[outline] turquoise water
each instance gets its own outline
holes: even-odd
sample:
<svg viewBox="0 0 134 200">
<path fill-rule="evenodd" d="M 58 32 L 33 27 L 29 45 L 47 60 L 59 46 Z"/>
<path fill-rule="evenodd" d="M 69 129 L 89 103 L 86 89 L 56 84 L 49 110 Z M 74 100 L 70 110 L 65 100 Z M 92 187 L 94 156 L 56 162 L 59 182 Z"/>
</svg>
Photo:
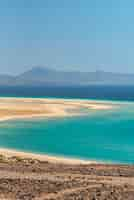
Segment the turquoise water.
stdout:
<svg viewBox="0 0 134 200">
<path fill-rule="evenodd" d="M 0 147 L 10 148 L 25 151 L 40 153 L 46 153 L 51 155 L 57 155 L 93 160 L 123 163 L 134 163 L 134 104 L 122 104 L 120 108 L 114 109 L 110 111 L 96 111 L 92 112 L 87 116 L 77 117 L 73 118 L 55 119 L 45 119 L 23 120 L 18 120 L 3 122 L 0 123 Z"/>
</svg>

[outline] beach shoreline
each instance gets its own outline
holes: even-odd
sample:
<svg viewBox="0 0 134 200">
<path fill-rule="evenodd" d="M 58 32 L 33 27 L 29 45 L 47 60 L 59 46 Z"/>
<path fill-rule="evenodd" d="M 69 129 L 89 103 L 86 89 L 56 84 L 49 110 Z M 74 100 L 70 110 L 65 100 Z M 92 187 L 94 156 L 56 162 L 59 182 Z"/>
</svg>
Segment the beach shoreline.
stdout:
<svg viewBox="0 0 134 200">
<path fill-rule="evenodd" d="M 57 156 L 53 155 L 48 155 L 44 153 L 45 154 L 34 153 L 26 151 L 26 152 L 14 149 L 4 148 L 0 148 L 0 155 L 3 156 L 8 159 L 8 158 L 17 157 L 21 159 L 30 159 L 42 161 L 47 162 L 54 164 L 62 164 L 77 165 L 84 164 L 82 165 L 91 164 L 98 164 L 96 163 L 100 164 L 104 162 L 101 162 L 93 160 L 86 160 L 82 159 L 74 158 L 63 156 L 55 155 Z"/>
<path fill-rule="evenodd" d="M 94 111 L 95 110 L 111 110 L 115 105 L 114 106 L 110 103 L 105 103 L 88 100 L 61 99 L 43 98 L 24 98 L 4 97 L 0 97 L 0 122 L 12 120 L 32 119 L 47 118 L 58 118 L 78 116 L 86 115 L 85 110 L 89 112 L 89 113 Z M 8 157 L 17 156 L 22 158 L 26 157 L 27 158 L 38 159 L 43 161 L 47 161 L 52 163 L 79 164 L 83 164 L 100 163 L 99 161 L 91 160 L 86 160 L 61 156 L 55 156 L 51 155 L 34 153 L 28 152 L 24 152 L 13 149 L 4 148 L 0 148 L 0 154 L 5 156 Z M 80 109 L 83 109 L 84 107 L 84 112 L 81 112 Z"/>
<path fill-rule="evenodd" d="M 91 112 L 91 111 L 98 110 L 111 110 L 112 108 L 118 106 L 111 103 L 104 103 L 96 101 L 86 100 L 78 100 L 62 99 L 36 98 L 17 98 L 11 97 L 13 98 L 5 97 L 0 97 L 0 121 L 5 121 L 15 119 L 21 119 L 38 118 L 42 117 L 47 118 L 67 117 L 78 116 L 84 115 Z"/>
</svg>

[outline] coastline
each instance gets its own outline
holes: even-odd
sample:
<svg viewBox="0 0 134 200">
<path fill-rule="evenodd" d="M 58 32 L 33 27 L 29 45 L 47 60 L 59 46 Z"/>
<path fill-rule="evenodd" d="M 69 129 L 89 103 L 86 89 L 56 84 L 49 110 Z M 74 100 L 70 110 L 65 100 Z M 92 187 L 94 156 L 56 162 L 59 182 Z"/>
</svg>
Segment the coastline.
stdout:
<svg viewBox="0 0 134 200">
<path fill-rule="evenodd" d="M 0 122 L 4 121 L 13 120 L 23 119 L 42 118 L 54 118 L 61 117 L 59 118 L 66 117 L 81 116 L 94 111 L 95 110 L 110 110 L 117 106 L 110 103 L 87 100 L 77 99 L 78 100 L 67 99 L 63 99 L 41 98 L 24 98 L 4 97 L 0 97 Z M 23 158 L 36 159 L 53 163 L 75 164 L 93 164 L 102 163 L 102 162 L 91 160 L 87 160 L 72 158 L 68 158 L 60 156 L 46 155 L 27 152 L 25 152 L 4 148 L 0 148 L 0 154 L 4 156 L 9 157 L 17 156 L 21 158 Z M 84 110 L 83 112 L 79 111 L 83 109 Z M 85 112 L 86 109 L 86 114 Z"/>
<path fill-rule="evenodd" d="M 102 162 L 98 162 L 93 160 L 88 160 L 73 158 L 66 157 L 60 156 L 56 156 L 44 154 L 33 153 L 29 152 L 17 151 L 19 150 L 4 148 L 0 148 L 0 155 L 3 156 L 8 159 L 8 158 L 17 157 L 21 159 L 30 159 L 42 161 L 47 162 L 54 164 L 64 164 L 75 165 L 79 165 L 83 164 L 81 165 L 92 164 L 102 164 Z"/>
<path fill-rule="evenodd" d="M 85 112 L 90 112 L 94 110 L 111 110 L 112 108 L 118 106 L 111 103 L 105 103 L 96 101 L 84 100 L 78 100 L 62 99 L 36 98 L 18 98 L 0 97 L 0 121 L 3 121 L 15 119 L 21 119 L 36 118 L 43 117 L 48 118 L 76 116 L 81 116 L 79 115 L 88 114 Z"/>
<path fill-rule="evenodd" d="M 37 199 L 48 200 L 53 199 L 57 200 L 62 199 L 78 199 L 76 198 L 85 199 L 107 199 L 112 200 L 114 196 L 116 199 L 133 199 L 134 189 L 134 165 L 115 163 L 111 161 L 106 161 L 88 160 L 80 159 L 57 155 L 42 154 L 20 150 L 7 148 L 0 148 L 0 199 L 8 199 L 12 200 L 23 199 L 33 200 Z M 79 115 L 84 115 L 99 110 L 103 112 L 103 110 L 111 110 L 119 107 L 120 104 L 105 103 L 93 101 L 81 100 L 77 101 L 65 100 L 38 99 L 34 100 L 31 98 L 25 99 L 5 98 L 0 100 L 0 115 L 1 121 L 16 119 L 39 118 L 67 117 Z"/>
</svg>

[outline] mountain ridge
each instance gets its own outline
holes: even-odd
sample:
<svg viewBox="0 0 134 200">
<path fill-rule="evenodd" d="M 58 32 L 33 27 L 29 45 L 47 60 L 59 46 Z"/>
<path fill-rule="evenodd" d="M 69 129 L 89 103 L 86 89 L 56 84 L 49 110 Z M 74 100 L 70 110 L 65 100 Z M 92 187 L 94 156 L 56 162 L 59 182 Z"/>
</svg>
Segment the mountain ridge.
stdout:
<svg viewBox="0 0 134 200">
<path fill-rule="evenodd" d="M 134 74 L 130 74 L 111 72 L 107 72 L 99 70 L 98 70 L 94 72 L 90 72 L 70 71 L 65 71 L 53 69 L 52 68 L 42 67 L 36 66 L 38 67 L 34 67 L 29 70 L 22 73 L 16 76 L 12 76 L 4 74 L 2 75 L 1 73 L 0 78 L 0 85 L 23 86 L 29 86 L 38 85 L 42 86 L 49 85 L 60 85 L 58 86 L 65 85 L 85 85 L 96 84 L 100 84 L 109 85 L 107 84 L 116 85 L 134 85 Z"/>
</svg>

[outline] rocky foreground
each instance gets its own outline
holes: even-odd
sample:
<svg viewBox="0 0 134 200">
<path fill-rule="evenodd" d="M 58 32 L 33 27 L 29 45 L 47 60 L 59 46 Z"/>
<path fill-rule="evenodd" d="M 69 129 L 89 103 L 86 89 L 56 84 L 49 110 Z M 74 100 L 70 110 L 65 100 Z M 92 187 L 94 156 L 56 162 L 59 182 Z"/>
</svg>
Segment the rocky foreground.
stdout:
<svg viewBox="0 0 134 200">
<path fill-rule="evenodd" d="M 3 156 L 0 156 L 0 200 L 64 200 L 134 200 L 134 166 L 112 165 L 95 164 L 85 165 L 80 165 L 58 164 L 50 163 L 45 161 L 41 161 L 33 159 L 24 159 L 17 157 L 7 158 Z"/>
</svg>

